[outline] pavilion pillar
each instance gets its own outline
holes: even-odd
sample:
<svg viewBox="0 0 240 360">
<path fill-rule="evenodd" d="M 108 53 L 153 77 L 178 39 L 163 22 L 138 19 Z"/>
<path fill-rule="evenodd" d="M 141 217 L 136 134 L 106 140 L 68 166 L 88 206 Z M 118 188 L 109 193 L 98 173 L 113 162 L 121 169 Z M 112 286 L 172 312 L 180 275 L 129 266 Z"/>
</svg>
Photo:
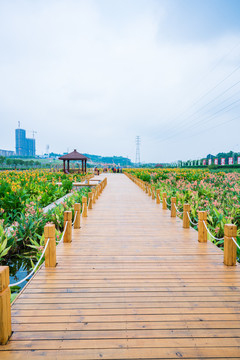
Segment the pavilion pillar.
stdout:
<svg viewBox="0 0 240 360">
<path fill-rule="evenodd" d="M 87 161 L 85 159 L 85 174 L 87 171 L 86 172 L 87 169 L 87 165 L 86 167 Z"/>
<path fill-rule="evenodd" d="M 69 161 L 68 159 L 67 161 L 67 168 L 68 172 L 70 172 Z"/>
<path fill-rule="evenodd" d="M 64 174 L 66 170 L 65 165 L 65 160 L 63 160 L 63 168 Z"/>
</svg>

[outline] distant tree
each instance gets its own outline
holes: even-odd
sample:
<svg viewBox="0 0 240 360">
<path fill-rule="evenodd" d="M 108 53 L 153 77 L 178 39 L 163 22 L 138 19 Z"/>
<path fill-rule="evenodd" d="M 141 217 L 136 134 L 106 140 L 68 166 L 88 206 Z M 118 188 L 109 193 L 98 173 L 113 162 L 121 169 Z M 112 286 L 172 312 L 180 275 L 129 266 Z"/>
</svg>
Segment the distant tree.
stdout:
<svg viewBox="0 0 240 360">
<path fill-rule="evenodd" d="M 1 166 L 3 166 L 3 162 L 4 163 L 6 158 L 4 156 L 0 156 L 0 162 Z"/>
<path fill-rule="evenodd" d="M 8 158 L 6 159 L 6 163 L 9 167 L 12 166 L 13 163 L 12 159 Z"/>
</svg>

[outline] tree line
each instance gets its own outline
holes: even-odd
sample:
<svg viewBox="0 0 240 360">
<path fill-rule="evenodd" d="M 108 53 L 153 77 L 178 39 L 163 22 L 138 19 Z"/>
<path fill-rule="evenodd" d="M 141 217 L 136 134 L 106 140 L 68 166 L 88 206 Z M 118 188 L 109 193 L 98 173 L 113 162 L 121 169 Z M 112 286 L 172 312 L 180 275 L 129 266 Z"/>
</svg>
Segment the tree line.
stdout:
<svg viewBox="0 0 240 360">
<path fill-rule="evenodd" d="M 19 167 L 20 168 L 24 168 L 41 167 L 41 162 L 36 160 L 37 161 L 31 160 L 24 160 L 16 158 L 7 158 L 3 156 L 0 156 L 0 163 L 1 167 L 15 168 Z"/>
</svg>

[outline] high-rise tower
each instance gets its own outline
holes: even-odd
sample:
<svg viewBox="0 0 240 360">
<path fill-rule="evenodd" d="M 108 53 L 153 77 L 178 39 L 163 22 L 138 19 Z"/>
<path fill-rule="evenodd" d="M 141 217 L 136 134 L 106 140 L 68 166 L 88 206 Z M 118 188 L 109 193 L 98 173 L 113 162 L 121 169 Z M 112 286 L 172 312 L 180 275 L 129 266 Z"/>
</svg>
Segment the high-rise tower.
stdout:
<svg viewBox="0 0 240 360">
<path fill-rule="evenodd" d="M 20 122 L 18 122 L 18 127 L 15 131 L 16 154 L 17 156 L 30 157 L 35 157 L 36 150 L 35 147 L 35 139 L 31 138 L 26 138 L 26 130 L 20 128 Z"/>
</svg>

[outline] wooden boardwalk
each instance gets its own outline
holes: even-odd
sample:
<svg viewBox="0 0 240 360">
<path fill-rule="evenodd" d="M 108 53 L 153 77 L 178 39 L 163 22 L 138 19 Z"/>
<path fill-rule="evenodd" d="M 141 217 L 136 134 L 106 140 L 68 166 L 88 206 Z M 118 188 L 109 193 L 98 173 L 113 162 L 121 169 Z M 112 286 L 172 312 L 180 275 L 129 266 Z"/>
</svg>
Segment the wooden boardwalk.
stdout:
<svg viewBox="0 0 240 360">
<path fill-rule="evenodd" d="M 211 243 L 197 243 L 197 232 L 192 229 L 183 229 L 181 220 L 177 218 L 170 218 L 170 211 L 165 211 L 124 175 L 118 174 L 109 174 L 107 186 L 88 217 L 83 221 L 82 228 L 73 232 L 73 242 L 69 244 L 60 244 L 57 249 L 57 267 L 53 269 L 42 268 L 17 300 L 12 307 L 13 336 L 7 345 L 0 347 L 0 359 L 156 359 L 240 359 L 240 274 L 239 267 L 227 267 L 223 265 L 223 252 Z"/>
</svg>

